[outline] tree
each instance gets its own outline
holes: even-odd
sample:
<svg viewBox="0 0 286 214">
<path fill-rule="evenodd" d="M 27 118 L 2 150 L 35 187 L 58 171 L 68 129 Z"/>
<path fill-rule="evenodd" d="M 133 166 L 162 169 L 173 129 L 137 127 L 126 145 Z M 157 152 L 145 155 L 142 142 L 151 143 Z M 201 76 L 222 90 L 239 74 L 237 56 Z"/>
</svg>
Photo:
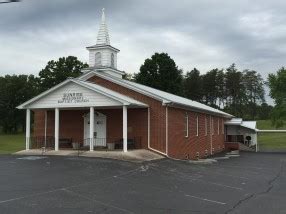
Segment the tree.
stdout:
<svg viewBox="0 0 286 214">
<path fill-rule="evenodd" d="M 268 79 L 268 81 L 270 89 L 270 96 L 274 99 L 275 103 L 275 105 L 271 115 L 273 124 L 278 128 L 284 125 L 286 118 L 286 69 L 283 67 L 278 70 L 276 74 L 269 74 Z"/>
<path fill-rule="evenodd" d="M 183 95 L 182 84 L 183 77 L 182 75 L 182 71 L 178 69 L 177 65 L 171 57 L 166 53 L 156 53 L 150 58 L 146 59 L 144 63 L 140 68 L 140 73 L 135 74 L 134 78 L 136 82 L 168 92 L 179 95 Z"/>
<path fill-rule="evenodd" d="M 4 133 L 13 133 L 17 132 L 20 127 L 23 132 L 25 125 L 25 112 L 21 110 L 16 109 L 17 106 L 26 101 L 37 95 L 39 90 L 39 79 L 32 75 L 15 75 L 11 76 L 7 75 L 4 77 L 0 77 L 0 95 L 1 93 L 0 102 L 0 125 Z"/>
<path fill-rule="evenodd" d="M 216 90 L 216 94 L 218 106 L 219 108 L 223 108 L 225 104 L 226 96 L 225 89 L 226 91 L 225 82 L 225 77 L 224 70 L 222 69 L 218 70 L 217 68 L 216 78 L 215 76 Z"/>
<path fill-rule="evenodd" d="M 209 71 L 204 75 L 202 77 L 202 85 L 204 97 L 204 100 L 205 104 L 210 105 L 214 107 L 217 107 L 216 103 L 217 101 L 217 93 L 216 78 L 218 70 L 219 69 L 213 69 Z"/>
<path fill-rule="evenodd" d="M 262 104 L 265 100 L 264 82 L 263 79 L 260 74 L 259 74 L 255 71 L 247 69 L 243 71 L 243 82 L 245 90 L 246 100 L 249 111 L 249 114 L 251 119 L 255 119 L 255 118 L 257 114 L 257 104 Z"/>
<path fill-rule="evenodd" d="M 188 98 L 197 101 L 201 101 L 202 99 L 203 92 L 202 89 L 202 79 L 200 75 L 200 71 L 195 68 L 192 71 L 188 72 L 187 73 L 184 80 L 184 95 Z"/>
<path fill-rule="evenodd" d="M 243 82 L 243 74 L 236 68 L 235 64 L 233 64 L 228 68 L 226 69 L 227 71 L 225 75 L 226 80 L 225 87 L 226 85 L 227 101 L 227 108 L 230 113 L 238 116 L 243 117 L 243 108 L 245 101 L 245 88 Z"/>
<path fill-rule="evenodd" d="M 263 103 L 259 106 L 257 106 L 258 111 L 256 112 L 258 112 L 257 115 L 258 113 L 257 118 L 260 120 L 267 120 L 271 118 L 271 113 L 273 109 L 273 106 L 269 105 L 268 104 L 264 102 L 265 103 Z"/>
<path fill-rule="evenodd" d="M 68 78 L 69 77 L 77 77 L 82 73 L 81 70 L 88 67 L 88 65 L 78 60 L 77 57 L 71 56 L 67 56 L 69 57 L 62 57 L 60 58 L 56 61 L 52 60 L 48 62 L 44 69 L 42 69 L 39 73 L 40 80 L 41 86 L 41 91 L 44 91 L 62 82 Z"/>
</svg>

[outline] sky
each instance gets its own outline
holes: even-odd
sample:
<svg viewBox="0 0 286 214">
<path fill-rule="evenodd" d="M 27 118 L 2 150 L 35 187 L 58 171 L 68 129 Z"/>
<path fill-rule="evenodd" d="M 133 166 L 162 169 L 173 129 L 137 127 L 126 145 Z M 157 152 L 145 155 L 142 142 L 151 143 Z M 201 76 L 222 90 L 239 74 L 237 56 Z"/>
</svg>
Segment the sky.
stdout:
<svg viewBox="0 0 286 214">
<path fill-rule="evenodd" d="M 174 1 L 164 0 L 46 0 L 23 0 L 19 3 L 0 4 L 0 75 L 11 74 L 37 74 L 46 64 L 50 60 L 65 56 L 77 56 L 81 61 L 88 62 L 88 53 L 85 47 L 95 44 L 101 16 L 101 9 L 105 8 L 106 17 L 112 46 L 121 50 L 118 56 L 118 69 L 123 70 L 128 73 L 138 72 L 145 59 L 150 57 L 156 52 L 167 52 L 175 61 L 179 68 L 186 72 L 191 70 L 195 67 L 204 73 L 213 68 L 226 68 L 234 62 L 240 70 L 249 69 L 256 70 L 266 79 L 268 74 L 275 72 L 282 66 L 286 66 L 286 15 L 285 11 L 286 5 L 286 0 L 242 0 L 238 1 L 224 0 L 178 0 Z M 271 104 L 272 100 L 267 96 L 267 101 Z"/>
</svg>

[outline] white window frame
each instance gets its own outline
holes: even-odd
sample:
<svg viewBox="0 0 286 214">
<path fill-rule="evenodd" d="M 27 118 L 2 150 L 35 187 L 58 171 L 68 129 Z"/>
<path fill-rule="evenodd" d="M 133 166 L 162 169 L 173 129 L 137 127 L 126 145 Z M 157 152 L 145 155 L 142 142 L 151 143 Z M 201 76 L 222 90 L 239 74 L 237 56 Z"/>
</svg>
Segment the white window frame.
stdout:
<svg viewBox="0 0 286 214">
<path fill-rule="evenodd" d="M 196 136 L 199 136 L 199 117 L 200 116 L 196 115 Z"/>
<path fill-rule="evenodd" d="M 208 129 L 207 124 L 208 126 L 207 121 L 207 115 L 205 115 L 205 135 L 206 137 L 208 133 Z"/>
<path fill-rule="evenodd" d="M 212 115 L 211 117 L 211 127 L 212 125 L 211 130 L 213 136 L 214 134 L 214 119 Z"/>
<path fill-rule="evenodd" d="M 111 53 L 111 67 L 114 68 L 115 68 L 115 60 L 114 53 Z"/>
<path fill-rule="evenodd" d="M 96 52 L 94 56 L 95 57 L 94 64 L 96 66 L 101 66 L 102 64 L 102 53 L 100 52 Z"/>
<path fill-rule="evenodd" d="M 219 136 L 220 128 L 220 122 L 219 124 L 220 118 L 218 118 L 217 122 L 218 120 L 218 125 L 217 123 L 218 126 L 217 133 Z"/>
<path fill-rule="evenodd" d="M 185 131 L 184 129 L 185 133 L 185 136 L 186 138 L 189 137 L 189 116 L 187 112 L 185 114 L 185 119 L 184 117 L 185 121 Z"/>
<path fill-rule="evenodd" d="M 222 119 L 222 134 L 224 134 L 224 121 L 222 117 L 221 121 Z"/>
</svg>

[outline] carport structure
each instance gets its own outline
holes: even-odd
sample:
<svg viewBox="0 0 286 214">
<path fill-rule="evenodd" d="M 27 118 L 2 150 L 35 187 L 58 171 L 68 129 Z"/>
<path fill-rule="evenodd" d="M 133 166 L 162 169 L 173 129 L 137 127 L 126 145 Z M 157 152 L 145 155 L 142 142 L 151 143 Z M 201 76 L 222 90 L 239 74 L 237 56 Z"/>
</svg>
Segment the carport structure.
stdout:
<svg viewBox="0 0 286 214">
<path fill-rule="evenodd" d="M 148 132 L 149 118 L 149 109 L 147 105 L 131 98 L 113 91 L 101 86 L 88 82 L 75 79 L 69 79 L 19 106 L 18 109 L 26 109 L 26 150 L 31 149 L 31 110 L 35 115 L 35 122 L 37 125 L 33 135 L 34 138 L 41 138 L 45 146 L 48 139 L 51 139 L 54 148 L 57 152 L 60 147 L 60 139 L 72 139 L 73 142 L 80 142 L 86 146 L 88 145 L 91 152 L 97 146 L 105 146 L 109 142 L 118 142 L 122 144 L 123 151 L 127 153 L 129 137 L 135 138 L 140 138 L 140 145 L 142 139 L 144 144 L 149 138 Z M 37 112 L 45 112 L 44 118 L 37 116 Z"/>
</svg>

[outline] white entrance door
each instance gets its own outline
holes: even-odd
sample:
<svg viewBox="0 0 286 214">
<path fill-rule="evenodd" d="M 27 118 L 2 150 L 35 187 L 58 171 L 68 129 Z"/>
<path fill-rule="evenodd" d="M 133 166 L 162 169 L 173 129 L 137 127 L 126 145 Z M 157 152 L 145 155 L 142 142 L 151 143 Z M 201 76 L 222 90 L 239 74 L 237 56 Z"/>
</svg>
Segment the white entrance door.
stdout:
<svg viewBox="0 0 286 214">
<path fill-rule="evenodd" d="M 94 146 L 106 146 L 106 116 L 101 113 L 97 112 L 95 112 L 94 117 L 94 133 L 93 135 L 95 140 L 94 141 Z M 87 146 L 89 145 L 90 131 L 90 114 L 88 113 L 84 118 L 84 145 Z"/>
</svg>

